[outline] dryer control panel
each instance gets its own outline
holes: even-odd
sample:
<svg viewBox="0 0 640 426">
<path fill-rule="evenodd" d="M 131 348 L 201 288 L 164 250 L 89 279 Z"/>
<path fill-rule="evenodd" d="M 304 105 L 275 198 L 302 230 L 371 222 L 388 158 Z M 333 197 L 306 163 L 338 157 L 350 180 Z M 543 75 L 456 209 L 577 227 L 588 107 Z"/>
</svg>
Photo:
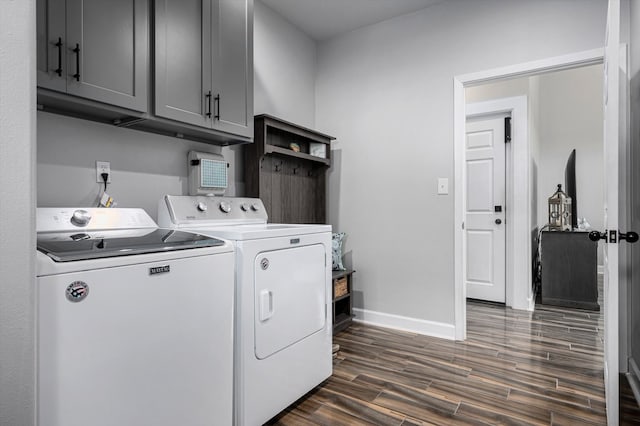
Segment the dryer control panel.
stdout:
<svg viewBox="0 0 640 426">
<path fill-rule="evenodd" d="M 159 202 L 158 223 L 175 225 L 206 225 L 257 224 L 266 223 L 268 218 L 263 202 L 258 198 L 234 197 L 202 196 L 175 196 L 167 195 Z"/>
</svg>

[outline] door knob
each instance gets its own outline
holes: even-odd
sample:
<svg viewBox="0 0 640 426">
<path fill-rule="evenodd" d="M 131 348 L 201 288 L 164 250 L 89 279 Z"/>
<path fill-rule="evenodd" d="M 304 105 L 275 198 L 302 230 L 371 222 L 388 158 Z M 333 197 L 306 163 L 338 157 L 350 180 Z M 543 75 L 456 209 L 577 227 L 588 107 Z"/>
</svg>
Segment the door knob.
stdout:
<svg viewBox="0 0 640 426">
<path fill-rule="evenodd" d="M 501 219 L 497 218 L 499 219 L 495 219 L 495 223 L 499 225 L 500 224 L 502 223 Z"/>
<path fill-rule="evenodd" d="M 633 243 L 637 242 L 639 238 L 638 233 L 631 231 L 630 231 L 626 233 L 618 232 L 619 241 L 620 240 L 624 240 L 629 243 Z"/>
<path fill-rule="evenodd" d="M 597 231 L 590 231 L 588 235 L 589 239 L 596 242 L 601 239 L 607 240 L 607 231 L 601 233 Z"/>
</svg>

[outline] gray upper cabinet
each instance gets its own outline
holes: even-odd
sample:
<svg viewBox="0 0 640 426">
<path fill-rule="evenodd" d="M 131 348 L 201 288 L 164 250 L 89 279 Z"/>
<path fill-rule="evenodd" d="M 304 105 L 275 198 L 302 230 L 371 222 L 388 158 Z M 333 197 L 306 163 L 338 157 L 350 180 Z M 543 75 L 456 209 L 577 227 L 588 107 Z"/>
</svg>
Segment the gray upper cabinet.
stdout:
<svg viewBox="0 0 640 426">
<path fill-rule="evenodd" d="M 253 137 L 253 12 L 252 3 L 238 0 L 220 0 L 218 17 L 218 36 L 216 49 L 218 59 L 214 61 L 214 85 L 218 88 L 219 96 L 216 104 L 217 122 L 213 124 L 221 130 L 249 137 Z"/>
<path fill-rule="evenodd" d="M 66 92 L 66 38 L 65 23 L 66 19 L 65 12 L 66 8 L 65 4 L 65 0 L 37 0 L 37 80 L 38 86 L 47 88 L 59 91 Z"/>
<path fill-rule="evenodd" d="M 155 115 L 204 127 L 211 127 L 212 90 L 211 71 L 212 52 L 210 46 L 211 22 L 207 19 L 211 12 L 211 2 L 199 0 L 160 0 L 155 3 Z"/>
<path fill-rule="evenodd" d="M 148 96 L 147 86 L 149 70 L 149 6 L 147 0 L 37 0 L 38 86 L 101 102 L 142 112 L 147 112 Z"/>
<path fill-rule="evenodd" d="M 248 138 L 253 138 L 253 0 L 156 0 L 155 5 L 155 115 Z"/>
</svg>

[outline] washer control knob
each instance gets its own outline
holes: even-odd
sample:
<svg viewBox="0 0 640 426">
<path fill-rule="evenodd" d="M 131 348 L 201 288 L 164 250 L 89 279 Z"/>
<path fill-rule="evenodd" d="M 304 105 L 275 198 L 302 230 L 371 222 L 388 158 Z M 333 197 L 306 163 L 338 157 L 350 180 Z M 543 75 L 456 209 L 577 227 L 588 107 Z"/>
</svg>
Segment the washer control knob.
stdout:
<svg viewBox="0 0 640 426">
<path fill-rule="evenodd" d="M 83 227 L 87 225 L 91 219 L 91 215 L 88 211 L 84 210 L 75 210 L 70 220 L 72 224 L 76 226 Z"/>
<path fill-rule="evenodd" d="M 201 212 L 206 212 L 207 210 L 207 204 L 204 202 L 199 202 L 197 205 L 197 210 Z"/>
<path fill-rule="evenodd" d="M 242 203 L 240 206 L 242 211 L 246 212 L 247 211 L 249 210 L 249 205 L 246 203 Z"/>
<path fill-rule="evenodd" d="M 259 211 L 260 209 L 260 205 L 257 203 L 252 203 L 251 206 L 251 210 L 255 212 Z"/>
<path fill-rule="evenodd" d="M 231 203 L 227 201 L 221 201 L 219 207 L 222 212 L 226 213 L 230 213 L 231 209 Z"/>
</svg>

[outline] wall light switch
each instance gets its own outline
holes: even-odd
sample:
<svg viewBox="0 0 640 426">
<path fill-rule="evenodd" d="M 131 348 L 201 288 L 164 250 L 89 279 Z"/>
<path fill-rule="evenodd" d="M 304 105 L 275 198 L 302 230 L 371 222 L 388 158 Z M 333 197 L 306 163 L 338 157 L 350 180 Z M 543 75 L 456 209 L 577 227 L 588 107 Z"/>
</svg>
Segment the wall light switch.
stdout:
<svg viewBox="0 0 640 426">
<path fill-rule="evenodd" d="M 438 194 L 445 194 L 445 195 L 449 193 L 448 186 L 448 178 L 438 178 Z"/>
</svg>

